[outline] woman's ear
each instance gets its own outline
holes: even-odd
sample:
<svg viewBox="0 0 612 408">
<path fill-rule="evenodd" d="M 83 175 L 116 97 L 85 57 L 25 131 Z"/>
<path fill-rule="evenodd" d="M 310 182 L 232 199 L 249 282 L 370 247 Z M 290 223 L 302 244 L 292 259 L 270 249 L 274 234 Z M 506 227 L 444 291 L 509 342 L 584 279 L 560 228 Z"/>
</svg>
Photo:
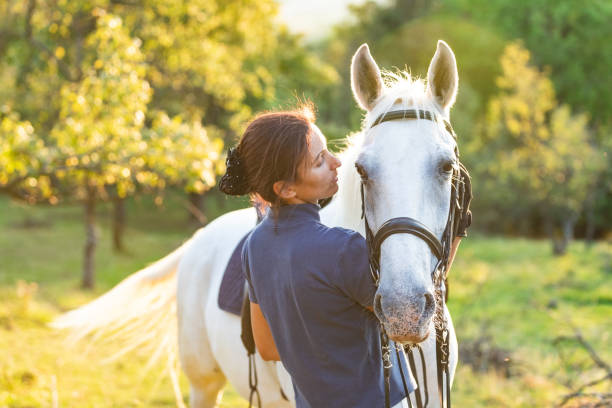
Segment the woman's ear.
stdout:
<svg viewBox="0 0 612 408">
<path fill-rule="evenodd" d="M 273 184 L 273 189 L 275 193 L 281 200 L 286 201 L 296 196 L 296 191 L 295 191 L 293 183 L 284 181 L 278 181 Z"/>
</svg>

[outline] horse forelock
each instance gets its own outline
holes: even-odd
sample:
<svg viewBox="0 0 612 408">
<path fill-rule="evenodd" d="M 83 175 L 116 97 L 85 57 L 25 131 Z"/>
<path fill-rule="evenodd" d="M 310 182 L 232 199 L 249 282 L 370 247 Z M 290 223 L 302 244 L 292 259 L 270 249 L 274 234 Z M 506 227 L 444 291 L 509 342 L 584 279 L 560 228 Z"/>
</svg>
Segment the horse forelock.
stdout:
<svg viewBox="0 0 612 408">
<path fill-rule="evenodd" d="M 400 103 L 404 108 L 413 108 L 431 111 L 444 116 L 444 113 L 435 102 L 427 90 L 427 85 L 425 81 L 417 77 L 413 78 L 408 71 L 383 71 L 382 74 L 385 86 L 382 94 L 375 106 L 371 111 L 367 112 L 362 123 L 362 129 L 369 129 L 374 121 L 382 114 L 387 112 Z"/>
</svg>

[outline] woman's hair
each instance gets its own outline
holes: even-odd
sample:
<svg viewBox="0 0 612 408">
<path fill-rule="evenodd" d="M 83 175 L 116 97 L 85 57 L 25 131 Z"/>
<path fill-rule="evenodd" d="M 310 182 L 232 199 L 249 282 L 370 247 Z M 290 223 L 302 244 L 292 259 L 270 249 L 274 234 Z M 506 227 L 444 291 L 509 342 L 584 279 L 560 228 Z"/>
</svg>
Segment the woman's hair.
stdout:
<svg viewBox="0 0 612 408">
<path fill-rule="evenodd" d="M 219 185 L 220 190 L 229 195 L 242 195 L 247 194 L 258 195 L 271 205 L 277 207 L 280 203 L 280 199 L 273 190 L 273 184 L 278 181 L 295 181 L 299 179 L 299 169 L 309 152 L 310 135 L 315 118 L 312 104 L 306 104 L 294 110 L 264 113 L 259 115 L 249 123 L 237 146 L 229 150 L 226 162 L 226 173 L 221 179 Z"/>
</svg>

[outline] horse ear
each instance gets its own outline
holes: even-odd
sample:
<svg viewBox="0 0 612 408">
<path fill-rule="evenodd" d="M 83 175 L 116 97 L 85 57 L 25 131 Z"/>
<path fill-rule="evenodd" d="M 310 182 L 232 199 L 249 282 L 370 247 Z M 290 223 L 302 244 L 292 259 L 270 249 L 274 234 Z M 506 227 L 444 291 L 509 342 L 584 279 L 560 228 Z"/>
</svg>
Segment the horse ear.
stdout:
<svg viewBox="0 0 612 408">
<path fill-rule="evenodd" d="M 374 107 L 375 101 L 379 98 L 382 93 L 383 87 L 383 82 L 379 68 L 370 53 L 368 45 L 364 43 L 359 48 L 352 58 L 351 69 L 351 73 L 352 89 L 355 99 L 361 108 L 368 111 Z"/>
<path fill-rule="evenodd" d="M 450 107 L 454 104 L 458 87 L 458 74 L 456 60 L 453 52 L 449 46 L 443 41 L 439 40 L 437 44 L 437 49 L 428 69 L 427 79 L 428 83 L 428 91 L 447 115 L 449 113 Z"/>
</svg>

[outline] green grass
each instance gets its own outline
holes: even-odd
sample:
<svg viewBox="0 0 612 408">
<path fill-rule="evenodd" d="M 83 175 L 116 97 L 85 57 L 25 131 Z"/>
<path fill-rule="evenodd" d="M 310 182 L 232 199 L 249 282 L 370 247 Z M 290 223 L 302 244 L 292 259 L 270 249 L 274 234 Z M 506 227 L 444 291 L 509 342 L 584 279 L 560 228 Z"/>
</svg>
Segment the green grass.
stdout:
<svg viewBox="0 0 612 408">
<path fill-rule="evenodd" d="M 116 254 L 111 250 L 109 206 L 99 206 L 98 213 L 100 234 L 96 257 L 97 287 L 91 292 L 79 290 L 84 232 L 81 207 L 72 206 L 31 208 L 0 198 L 0 407 L 51 407 L 55 398 L 63 407 L 174 407 L 174 395 L 163 362 L 145 373 L 146 355 L 132 355 L 110 364 L 100 364 L 101 360 L 113 352 L 111 345 L 88 351 L 86 345 L 68 346 L 61 335 L 45 325 L 60 313 L 95 298 L 132 272 L 165 255 L 191 236 L 195 228 L 187 223 L 184 198 L 179 194 L 169 194 L 164 207 L 158 209 L 148 198 L 128 202 L 128 223 L 125 238 L 129 254 Z M 526 407 L 553 406 L 568 390 L 563 383 L 572 382 L 576 385 L 600 375 L 584 352 L 568 343 L 564 348 L 567 357 L 562 361 L 552 343 L 557 336 L 572 334 L 572 325 L 576 326 L 606 361 L 611 361 L 610 338 L 612 323 L 612 244 L 600 242 L 588 249 L 580 242 L 572 244 L 568 254 L 562 257 L 552 257 L 549 242 L 520 239 L 488 238 L 474 234 L 463 242 L 451 273 L 450 306 L 460 344 L 466 344 L 487 335 L 490 346 L 508 350 L 511 375 L 508 379 L 496 371 L 474 372 L 468 364 L 460 361 L 453 391 L 453 405 L 460 407 Z M 211 196 L 206 201 L 206 215 L 212 217 L 225 209 L 235 208 L 245 203 Z M 228 385 L 223 402 L 223 408 L 247 406 Z M 188 401 L 188 383 L 181 373 L 180 382 L 184 398 Z M 24 229 L 26 219 L 39 226 Z"/>
<path fill-rule="evenodd" d="M 608 243 L 599 243 L 589 248 L 579 241 L 571 245 L 568 254 L 561 257 L 552 257 L 550 242 L 521 239 L 483 238 L 475 236 L 462 243 L 459 256 L 451 273 L 451 297 L 449 304 L 455 323 L 459 342 L 489 335 L 496 346 L 511 351 L 514 376 L 508 379 L 493 375 L 473 375 L 468 367 L 460 365 L 454 388 L 460 406 L 492 406 L 515 407 L 550 406 L 569 390 L 561 385 L 568 382 L 581 385 L 586 378 L 591 380 L 597 371 L 589 369 L 593 366 L 585 353 L 568 343 L 564 349 L 568 356 L 568 361 L 562 361 L 553 343 L 556 337 L 573 335 L 573 327 L 579 328 L 583 335 L 608 363 L 612 355 L 610 348 L 610 337 L 612 325 L 612 246 Z"/>
</svg>

